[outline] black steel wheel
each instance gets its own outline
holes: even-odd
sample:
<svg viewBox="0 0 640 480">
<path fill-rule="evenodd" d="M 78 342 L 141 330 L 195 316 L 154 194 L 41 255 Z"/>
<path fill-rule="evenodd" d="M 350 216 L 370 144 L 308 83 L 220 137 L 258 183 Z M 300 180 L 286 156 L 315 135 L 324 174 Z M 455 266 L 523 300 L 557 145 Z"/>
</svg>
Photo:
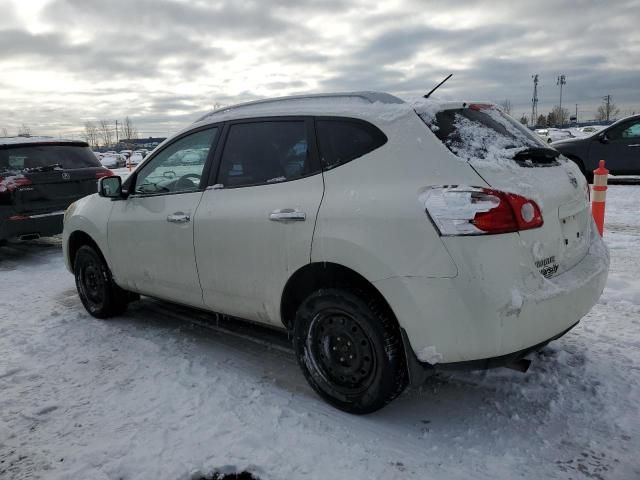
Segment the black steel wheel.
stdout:
<svg viewBox="0 0 640 480">
<path fill-rule="evenodd" d="M 363 294 L 345 290 L 325 289 L 314 293 L 303 302 L 298 310 L 294 327 L 294 346 L 299 363 L 307 379 L 316 392 L 331 404 L 344 411 L 360 414 L 369 413 L 381 408 L 400 394 L 407 384 L 407 376 L 400 334 L 393 318 L 376 299 L 365 299 Z"/>
<path fill-rule="evenodd" d="M 97 318 L 108 318 L 123 313 L 126 309 L 128 301 L 128 293 L 120 288 L 113 282 L 109 269 L 101 255 L 92 246 L 84 245 L 77 251 L 74 263 L 74 272 L 77 290 L 80 298 L 86 310 L 93 316 Z"/>
</svg>

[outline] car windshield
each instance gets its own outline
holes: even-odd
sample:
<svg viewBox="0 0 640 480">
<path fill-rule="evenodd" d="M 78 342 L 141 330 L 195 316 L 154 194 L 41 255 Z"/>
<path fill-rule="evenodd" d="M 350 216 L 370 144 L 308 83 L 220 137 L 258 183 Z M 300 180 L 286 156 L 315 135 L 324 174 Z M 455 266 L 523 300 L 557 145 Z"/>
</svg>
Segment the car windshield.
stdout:
<svg viewBox="0 0 640 480">
<path fill-rule="evenodd" d="M 457 156 L 466 160 L 484 160 L 489 161 L 499 158 L 512 158 L 519 152 L 531 149 L 538 149 L 546 146 L 541 140 L 524 126 L 494 107 L 487 105 L 472 105 L 466 108 L 448 109 L 437 112 L 431 121 L 421 115 L 423 119 L 445 146 Z"/>
<path fill-rule="evenodd" d="M 19 146 L 0 149 L 0 172 L 7 171 L 21 171 L 49 169 L 53 168 L 70 169 L 77 169 L 91 167 L 101 167 L 100 163 L 88 147 L 80 145 L 30 145 L 28 146 Z"/>
</svg>

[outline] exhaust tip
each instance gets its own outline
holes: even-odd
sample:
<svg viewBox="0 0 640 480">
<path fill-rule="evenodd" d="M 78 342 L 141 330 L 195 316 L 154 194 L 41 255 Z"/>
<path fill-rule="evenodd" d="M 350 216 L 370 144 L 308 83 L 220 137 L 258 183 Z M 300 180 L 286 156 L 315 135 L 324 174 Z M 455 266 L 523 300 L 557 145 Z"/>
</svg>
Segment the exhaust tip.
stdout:
<svg viewBox="0 0 640 480">
<path fill-rule="evenodd" d="M 518 371 L 522 373 L 526 373 L 528 370 L 532 362 L 530 360 L 523 358 L 524 359 L 517 360 L 513 362 L 506 364 L 505 367 L 514 370 Z"/>
<path fill-rule="evenodd" d="M 36 240 L 40 238 L 40 234 L 36 233 L 32 233 L 34 234 L 28 234 L 22 235 L 18 238 L 22 241 Z"/>
</svg>

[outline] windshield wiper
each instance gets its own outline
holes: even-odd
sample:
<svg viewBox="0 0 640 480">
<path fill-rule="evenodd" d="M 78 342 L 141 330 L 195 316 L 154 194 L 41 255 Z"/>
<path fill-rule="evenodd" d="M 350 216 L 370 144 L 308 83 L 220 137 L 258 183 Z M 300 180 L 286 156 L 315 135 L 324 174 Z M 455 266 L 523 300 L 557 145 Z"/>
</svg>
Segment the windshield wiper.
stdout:
<svg viewBox="0 0 640 480">
<path fill-rule="evenodd" d="M 50 165 L 27 168 L 23 168 L 25 172 L 41 172 L 50 171 L 58 169 L 62 169 L 62 165 L 58 163 L 54 163 L 56 164 L 50 164 Z"/>
<path fill-rule="evenodd" d="M 522 161 L 531 160 L 537 163 L 552 163 L 555 159 L 561 155 L 557 150 L 549 148 L 543 147 L 532 147 L 520 151 L 514 155 L 513 159 L 517 161 Z"/>
</svg>

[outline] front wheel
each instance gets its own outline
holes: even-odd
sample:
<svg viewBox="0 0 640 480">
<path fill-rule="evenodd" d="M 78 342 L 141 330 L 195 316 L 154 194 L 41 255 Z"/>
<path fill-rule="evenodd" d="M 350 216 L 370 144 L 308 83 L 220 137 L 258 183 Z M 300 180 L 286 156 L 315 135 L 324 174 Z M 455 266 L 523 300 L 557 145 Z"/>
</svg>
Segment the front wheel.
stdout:
<svg viewBox="0 0 640 480">
<path fill-rule="evenodd" d="M 407 373 L 400 333 L 388 310 L 375 299 L 366 299 L 363 294 L 340 289 L 324 289 L 316 292 L 304 300 L 297 312 L 294 328 L 294 346 L 299 364 L 307 380 L 314 390 L 330 404 L 349 413 L 364 414 L 373 412 L 383 407 L 399 395 L 407 385 Z"/>
<path fill-rule="evenodd" d="M 116 285 L 113 281 L 110 270 L 101 255 L 91 246 L 85 245 L 79 248 L 74 261 L 74 273 L 77 290 L 84 307 L 92 316 L 102 319 L 118 315 L 126 311 L 128 300 L 128 293 Z"/>
</svg>

